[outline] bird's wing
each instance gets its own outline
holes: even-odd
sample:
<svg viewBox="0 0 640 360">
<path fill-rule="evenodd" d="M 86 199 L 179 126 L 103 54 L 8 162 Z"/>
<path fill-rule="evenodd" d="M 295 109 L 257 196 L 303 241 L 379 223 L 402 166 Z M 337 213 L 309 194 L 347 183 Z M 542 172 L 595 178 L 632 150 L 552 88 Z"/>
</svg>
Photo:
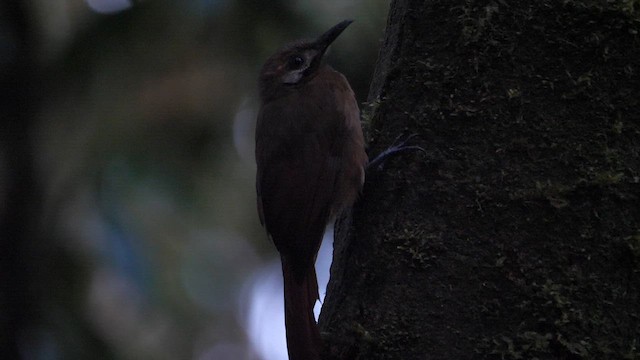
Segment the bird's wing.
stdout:
<svg viewBox="0 0 640 360">
<path fill-rule="evenodd" d="M 314 105 L 306 106 L 303 99 L 300 107 L 286 107 L 276 102 L 265 105 L 261 110 L 256 131 L 256 159 L 258 167 L 257 181 L 258 205 L 261 220 L 282 255 L 294 254 L 300 261 L 299 267 L 307 268 L 314 260 L 329 218 L 337 186 L 336 182 L 340 174 L 340 154 L 335 152 L 333 148 L 340 135 L 340 129 L 327 129 L 326 125 L 318 126 L 327 116 L 335 120 L 343 115 L 331 104 L 327 107 Z M 268 123 L 267 119 L 280 122 L 277 127 Z M 264 143 L 265 139 L 278 139 L 277 143 Z M 340 123 L 344 124 L 344 117 Z"/>
</svg>

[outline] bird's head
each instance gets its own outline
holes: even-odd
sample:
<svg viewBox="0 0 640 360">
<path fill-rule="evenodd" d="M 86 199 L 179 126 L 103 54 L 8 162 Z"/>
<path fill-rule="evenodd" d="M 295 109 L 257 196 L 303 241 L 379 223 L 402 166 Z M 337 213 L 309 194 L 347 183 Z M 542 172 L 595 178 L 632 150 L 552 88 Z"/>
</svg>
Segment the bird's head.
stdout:
<svg viewBox="0 0 640 360">
<path fill-rule="evenodd" d="M 297 41 L 286 45 L 270 57 L 264 64 L 260 74 L 260 90 L 262 99 L 266 100 L 288 89 L 305 82 L 312 78 L 320 67 L 323 56 L 331 43 L 351 24 L 353 20 L 346 20 L 339 23 L 331 28 L 315 40 Z"/>
</svg>

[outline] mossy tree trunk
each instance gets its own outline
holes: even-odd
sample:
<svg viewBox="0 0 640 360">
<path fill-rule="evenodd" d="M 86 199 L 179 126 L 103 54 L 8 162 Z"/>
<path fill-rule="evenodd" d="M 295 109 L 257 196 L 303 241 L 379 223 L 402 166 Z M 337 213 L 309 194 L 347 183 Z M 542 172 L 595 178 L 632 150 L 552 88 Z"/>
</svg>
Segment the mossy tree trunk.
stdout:
<svg viewBox="0 0 640 360">
<path fill-rule="evenodd" d="M 418 133 L 415 143 L 423 147 L 428 154 L 405 154 L 388 161 L 383 171 L 370 170 L 362 197 L 349 218 L 338 223 L 331 279 L 320 322 L 330 359 L 640 359 L 640 16 L 632 1 L 431 1 L 397 0 L 392 3 L 387 28 L 364 117 L 373 155 L 391 143 L 399 133 Z"/>
</svg>

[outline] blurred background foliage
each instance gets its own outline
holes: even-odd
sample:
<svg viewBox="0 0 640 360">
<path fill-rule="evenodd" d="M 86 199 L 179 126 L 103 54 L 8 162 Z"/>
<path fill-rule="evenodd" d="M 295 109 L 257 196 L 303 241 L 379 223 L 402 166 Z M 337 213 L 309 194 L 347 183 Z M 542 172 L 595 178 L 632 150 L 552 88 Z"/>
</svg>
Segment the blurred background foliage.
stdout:
<svg viewBox="0 0 640 360">
<path fill-rule="evenodd" d="M 33 119 L 28 146 L 33 157 L 36 184 L 42 193 L 36 199 L 33 241 L 19 253 L 20 268 L 26 268 L 24 300 L 29 308 L 16 330 L 20 357 L 29 359 L 282 359 L 285 353 L 283 335 L 265 339 L 265 333 L 283 333 L 283 323 L 270 323 L 268 311 L 281 311 L 281 292 L 260 290 L 280 277 L 276 251 L 267 239 L 255 214 L 253 132 L 257 106 L 256 80 L 262 62 L 286 41 L 318 35 L 345 17 L 357 20 L 334 45 L 327 61 L 348 77 L 360 101 L 365 100 L 383 32 L 389 0 L 269 1 L 235 0 L 134 1 L 122 0 L 23 0 L 31 36 L 28 45 L 35 60 L 29 74 L 35 78 Z M 16 49 L 7 16 L 0 16 L 0 47 L 6 60 Z M 0 165 L 0 187 L 12 176 L 7 145 L 3 144 Z M 3 126 L 3 139 L 15 138 L 10 127 Z M 269 296 L 260 308 L 253 298 Z M 2 308 L 5 315 L 17 309 Z"/>
</svg>

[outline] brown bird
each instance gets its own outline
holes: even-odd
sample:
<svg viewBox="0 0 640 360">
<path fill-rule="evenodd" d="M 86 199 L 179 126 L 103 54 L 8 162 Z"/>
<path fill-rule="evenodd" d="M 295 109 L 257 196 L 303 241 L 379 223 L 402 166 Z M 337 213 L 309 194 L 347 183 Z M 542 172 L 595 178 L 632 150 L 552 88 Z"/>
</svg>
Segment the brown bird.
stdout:
<svg viewBox="0 0 640 360">
<path fill-rule="evenodd" d="M 267 60 L 260 73 L 259 85 L 262 104 L 259 112 L 256 131 L 257 193 L 258 210 L 261 222 L 280 253 L 284 280 L 285 318 L 287 345 L 290 360 L 320 360 L 321 337 L 314 318 L 313 307 L 319 297 L 314 263 L 321 243 L 326 225 L 344 209 L 352 205 L 357 197 L 364 181 L 365 168 L 368 160 L 365 150 L 357 103 L 350 85 L 343 75 L 322 62 L 324 52 L 352 21 L 346 20 L 336 25 L 315 40 L 294 42 L 283 47 Z"/>
</svg>

